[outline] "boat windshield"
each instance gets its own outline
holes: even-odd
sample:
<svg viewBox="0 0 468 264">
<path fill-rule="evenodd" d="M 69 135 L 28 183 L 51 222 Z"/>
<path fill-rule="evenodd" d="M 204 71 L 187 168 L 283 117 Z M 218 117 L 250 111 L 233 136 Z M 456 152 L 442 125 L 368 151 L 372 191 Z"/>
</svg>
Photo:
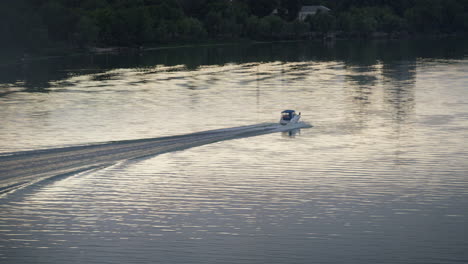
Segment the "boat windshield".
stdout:
<svg viewBox="0 0 468 264">
<path fill-rule="evenodd" d="M 293 112 L 289 113 L 287 112 L 283 113 L 282 114 L 282 119 L 285 120 L 289 120 L 296 114 Z"/>
</svg>

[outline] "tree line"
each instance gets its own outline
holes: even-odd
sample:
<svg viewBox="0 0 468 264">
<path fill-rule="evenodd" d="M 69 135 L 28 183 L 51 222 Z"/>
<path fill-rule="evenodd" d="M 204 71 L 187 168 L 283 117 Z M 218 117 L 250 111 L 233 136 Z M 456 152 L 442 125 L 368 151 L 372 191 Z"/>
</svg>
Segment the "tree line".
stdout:
<svg viewBox="0 0 468 264">
<path fill-rule="evenodd" d="M 0 33 L 3 37 L 2 46 L 39 49 L 52 46 L 77 47 L 106 46 L 135 46 L 174 43 L 184 43 L 196 41 L 244 39 L 259 40 L 298 39 L 324 35 L 331 32 L 340 34 L 346 37 L 369 37 L 377 32 L 389 34 L 405 33 L 410 34 L 444 34 L 451 33 L 466 34 L 468 30 L 468 0 L 277 0 L 2 0 L 0 4 Z M 303 5 L 322 5 L 332 10 L 328 12 L 320 12 L 303 20 L 297 19 L 299 11 Z"/>
</svg>

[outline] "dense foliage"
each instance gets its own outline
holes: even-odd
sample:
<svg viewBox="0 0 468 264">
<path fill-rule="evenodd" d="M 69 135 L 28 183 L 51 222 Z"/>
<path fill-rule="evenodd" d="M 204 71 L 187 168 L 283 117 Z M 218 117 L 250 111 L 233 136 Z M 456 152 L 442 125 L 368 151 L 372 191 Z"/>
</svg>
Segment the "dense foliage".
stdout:
<svg viewBox="0 0 468 264">
<path fill-rule="evenodd" d="M 2 45 L 26 48 L 56 46 L 60 44 L 67 47 L 108 46 L 132 46 L 214 39 L 294 39 L 314 36 L 336 31 L 345 36 L 369 36 L 377 31 L 391 34 L 400 32 L 429 34 L 452 33 L 466 34 L 468 30 L 468 0 L 316 0 L 149 0 L 2 0 L 0 4 L 0 16 L 3 21 L 0 26 L 0 33 L 4 38 Z M 327 13 L 323 12 L 309 17 L 304 21 L 298 21 L 297 16 L 302 5 L 324 5 L 332 10 Z"/>
</svg>

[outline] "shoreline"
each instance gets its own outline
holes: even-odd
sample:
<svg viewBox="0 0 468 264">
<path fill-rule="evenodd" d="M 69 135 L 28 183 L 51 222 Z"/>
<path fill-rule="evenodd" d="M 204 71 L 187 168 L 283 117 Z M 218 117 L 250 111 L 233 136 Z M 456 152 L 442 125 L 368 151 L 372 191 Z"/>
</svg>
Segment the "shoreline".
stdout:
<svg viewBox="0 0 468 264">
<path fill-rule="evenodd" d="M 69 47 L 57 45 L 42 49 L 37 51 L 25 52 L 18 51 L 17 56 L 9 63 L 1 64 L 0 66 L 16 65 L 38 60 L 54 59 L 72 56 L 115 54 L 121 54 L 129 52 L 144 52 L 160 50 L 165 50 L 181 48 L 202 47 L 228 46 L 235 45 L 250 45 L 270 43 L 305 42 L 309 41 L 314 42 L 333 43 L 336 41 L 394 41 L 417 40 L 463 39 L 468 38 L 466 34 L 451 33 L 443 34 L 411 34 L 407 32 L 397 32 L 393 33 L 375 32 L 370 35 L 363 35 L 359 32 L 337 32 L 323 33 L 311 32 L 301 38 L 295 39 L 259 40 L 243 39 L 221 40 L 211 40 L 201 41 L 193 43 L 183 42 L 164 44 L 149 44 L 138 46 L 93 46 L 80 48 L 76 47 Z"/>
<path fill-rule="evenodd" d="M 299 38 L 270 39 L 262 40 L 244 39 L 222 40 L 207 40 L 189 44 L 184 42 L 170 44 L 154 45 L 127 46 L 88 47 L 80 50 L 83 52 L 88 53 L 101 54 L 119 52 L 134 51 L 148 51 L 169 49 L 195 47 L 224 46 L 246 44 L 279 43 L 286 42 L 318 41 L 322 42 L 335 41 L 345 41 L 349 40 L 356 41 L 390 41 L 428 39 L 458 38 L 461 39 L 468 38 L 467 34 L 451 33 L 429 34 L 412 34 L 406 31 L 389 33 L 383 32 L 374 32 L 369 35 L 366 35 L 361 32 L 341 32 L 340 31 L 327 33 L 311 32 L 302 36 Z"/>
</svg>

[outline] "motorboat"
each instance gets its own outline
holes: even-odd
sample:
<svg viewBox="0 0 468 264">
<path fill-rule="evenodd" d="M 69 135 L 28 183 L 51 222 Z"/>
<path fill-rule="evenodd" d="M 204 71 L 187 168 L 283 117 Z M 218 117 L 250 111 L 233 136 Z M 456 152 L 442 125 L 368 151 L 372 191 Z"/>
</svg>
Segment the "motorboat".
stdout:
<svg viewBox="0 0 468 264">
<path fill-rule="evenodd" d="M 282 125 L 294 124 L 298 122 L 301 116 L 301 115 L 300 111 L 299 114 L 296 114 L 295 110 L 285 110 L 281 112 L 281 118 L 279 122 Z"/>
</svg>

